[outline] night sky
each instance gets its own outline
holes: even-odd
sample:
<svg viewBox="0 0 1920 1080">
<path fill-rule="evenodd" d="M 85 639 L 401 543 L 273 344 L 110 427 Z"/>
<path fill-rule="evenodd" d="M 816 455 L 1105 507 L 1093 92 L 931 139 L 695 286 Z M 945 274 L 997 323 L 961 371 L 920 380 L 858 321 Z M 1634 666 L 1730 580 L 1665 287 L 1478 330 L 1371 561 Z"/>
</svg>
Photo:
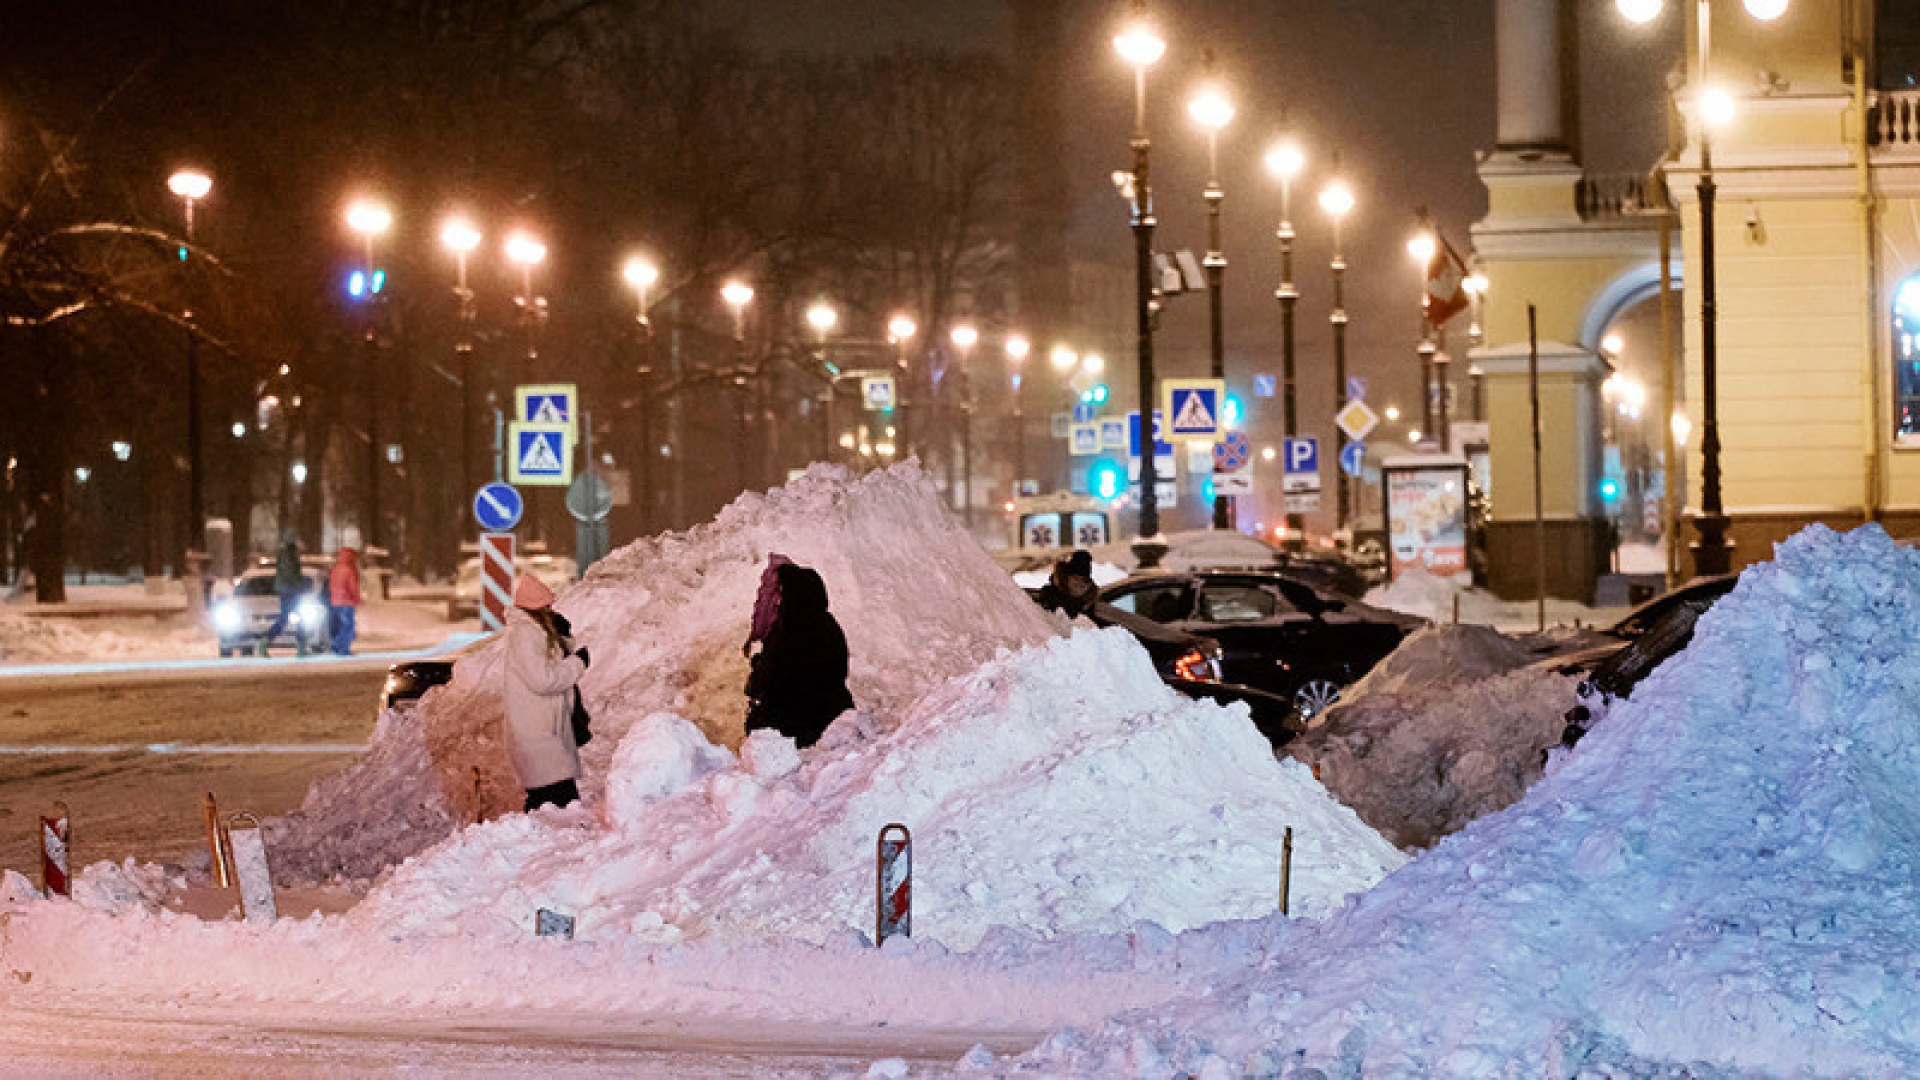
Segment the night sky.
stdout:
<svg viewBox="0 0 1920 1080">
<path fill-rule="evenodd" d="M 1273 230 L 1279 216 L 1280 192 L 1260 159 L 1290 124 L 1310 154 L 1309 172 L 1294 196 L 1303 403 L 1324 400 L 1331 412 L 1330 235 L 1315 201 L 1331 153 L 1337 149 L 1359 202 L 1347 225 L 1350 370 L 1373 379 L 1370 400 L 1417 411 L 1418 280 L 1405 248 L 1417 207 L 1426 206 L 1455 248 L 1467 254 L 1469 227 L 1486 209 L 1474 161 L 1495 142 L 1494 0 L 1160 0 L 1149 9 L 1170 47 L 1148 84 L 1159 248 L 1205 249 L 1205 141 L 1186 113 L 1186 100 L 1201 79 L 1203 49 L 1215 50 L 1219 77 L 1235 97 L 1240 113 L 1222 137 L 1229 375 L 1279 370 L 1278 252 Z M 1067 61 L 1068 166 L 1074 183 L 1074 255 L 1131 265 L 1130 231 L 1108 174 L 1128 165 L 1132 106 L 1130 73 L 1109 43 L 1132 6 L 1116 0 L 1061 0 L 1079 49 Z M 1582 161 L 1593 170 L 1643 172 L 1654 163 L 1662 142 L 1664 74 L 1679 57 L 1678 19 L 1671 11 L 1650 27 L 1625 27 L 1608 0 L 1581 0 Z M 809 0 L 725 0 L 714 6 L 766 44 L 799 50 L 862 51 L 911 40 L 1007 49 L 1012 20 L 1005 0 Z M 1156 347 L 1165 374 L 1204 374 L 1207 352 L 1206 302 L 1198 295 L 1173 300 Z"/>
</svg>

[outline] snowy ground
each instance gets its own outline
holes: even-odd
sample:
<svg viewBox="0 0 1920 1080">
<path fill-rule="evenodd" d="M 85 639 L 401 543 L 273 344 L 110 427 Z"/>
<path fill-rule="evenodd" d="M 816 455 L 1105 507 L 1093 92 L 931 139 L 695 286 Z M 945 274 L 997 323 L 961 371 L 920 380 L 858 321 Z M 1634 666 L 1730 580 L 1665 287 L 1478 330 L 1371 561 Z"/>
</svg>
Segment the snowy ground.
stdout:
<svg viewBox="0 0 1920 1080">
<path fill-rule="evenodd" d="M 597 719 L 582 808 L 521 815 L 497 737 L 499 658 L 484 646 L 412 715 L 383 717 L 365 753 L 270 830 L 282 887 L 339 896 L 345 911 L 260 925 L 218 918 L 221 898 L 195 868 L 133 862 L 87 867 L 71 901 L 44 901 L 17 875 L 4 881 L 0 963 L 20 1023 L 0 1026 L 0 1061 L 22 1071 L 91 1074 L 131 1049 L 186 1068 L 180 1045 L 224 1053 L 237 1074 L 280 1051 L 299 1069 L 729 1075 L 1440 1076 L 1911 1075 L 1920 1070 L 1920 994 L 1915 993 L 1920 740 L 1920 558 L 1870 527 L 1845 536 L 1809 529 L 1702 618 L 1693 645 L 1603 718 L 1577 751 L 1530 775 L 1512 769 L 1561 686 L 1517 683 L 1502 639 L 1457 628 L 1428 634 L 1388 664 L 1356 700 L 1402 700 L 1402 722 L 1321 750 L 1322 776 L 1355 807 L 1367 789 L 1405 788 L 1445 836 L 1410 861 L 1295 761 L 1275 761 L 1242 713 L 1167 694 L 1132 640 L 1046 617 L 946 517 L 930 484 L 907 466 L 850 482 L 824 469 L 769 495 L 744 497 L 708 526 L 619 551 L 559 602 L 596 655 L 585 692 Z M 821 569 L 853 648 L 855 713 L 804 755 L 776 736 L 741 739 L 739 646 L 759 569 L 772 550 Z M 871 947 L 873 834 L 892 819 L 915 830 L 915 937 Z M 1294 829 L 1292 917 L 1277 915 L 1278 837 Z M 577 916 L 573 941 L 532 937 L 536 907 Z M 1468 807 L 1464 787 L 1517 798 Z M 1420 761 L 1439 778 L 1412 785 Z"/>
</svg>

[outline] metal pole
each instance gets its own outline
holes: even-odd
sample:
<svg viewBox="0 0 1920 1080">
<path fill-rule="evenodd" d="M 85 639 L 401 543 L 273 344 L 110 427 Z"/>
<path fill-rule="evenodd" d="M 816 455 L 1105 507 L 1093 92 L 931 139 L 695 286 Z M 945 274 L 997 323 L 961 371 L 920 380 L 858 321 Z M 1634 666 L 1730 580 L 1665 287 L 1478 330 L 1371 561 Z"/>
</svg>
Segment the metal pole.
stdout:
<svg viewBox="0 0 1920 1080">
<path fill-rule="evenodd" d="M 1422 440 L 1434 438 L 1438 434 L 1439 425 L 1437 421 L 1434 397 L 1434 359 L 1437 349 L 1423 318 L 1423 334 L 1417 350 L 1420 374 L 1422 405 Z"/>
<path fill-rule="evenodd" d="M 654 337 L 651 322 L 643 308 L 639 318 L 639 327 L 642 361 L 637 370 L 640 382 L 639 423 L 641 445 L 638 480 L 639 530 L 642 535 L 651 535 L 653 531 L 653 508 L 654 488 L 652 474 L 652 462 L 658 451 L 654 444 L 653 425 L 653 369 Z"/>
<path fill-rule="evenodd" d="M 1450 361 L 1445 348 L 1445 328 L 1436 330 L 1436 341 L 1432 361 L 1436 392 L 1435 410 L 1440 448 L 1442 452 L 1451 452 L 1449 369 Z"/>
<path fill-rule="evenodd" d="M 1712 163 L 1711 134 L 1703 117 L 1700 124 L 1700 171 L 1697 189 L 1701 227 L 1701 330 L 1703 386 L 1702 491 L 1701 513 L 1693 521 L 1698 535 L 1694 547 L 1696 573 L 1700 575 L 1724 574 L 1731 568 L 1726 535 L 1728 523 L 1722 504 L 1721 444 L 1717 416 L 1717 312 L 1715 252 L 1715 201 L 1717 192 Z M 1696 97 L 1704 94 L 1710 43 L 1710 6 L 1707 0 L 1697 0 L 1699 61 L 1694 84 Z"/>
<path fill-rule="evenodd" d="M 1209 179 L 1204 194 L 1207 205 L 1209 224 L 1209 249 L 1204 262 L 1209 285 L 1210 347 L 1210 377 L 1224 380 L 1223 279 L 1226 261 L 1222 252 L 1221 231 L 1221 210 L 1224 194 L 1217 177 L 1217 132 L 1208 130 Z M 1212 509 L 1212 527 L 1217 530 L 1231 529 L 1232 499 L 1216 493 Z"/>
<path fill-rule="evenodd" d="M 1157 501 L 1152 415 L 1156 393 L 1152 334 L 1152 235 L 1156 224 L 1152 208 L 1149 166 L 1150 144 L 1145 124 L 1145 68 L 1136 66 L 1136 120 L 1132 146 L 1133 151 L 1131 220 L 1135 241 L 1136 271 L 1136 319 L 1139 409 L 1136 424 L 1139 444 L 1142 448 L 1140 475 L 1140 513 L 1134 549 L 1139 569 L 1156 567 L 1163 553 Z"/>
<path fill-rule="evenodd" d="M 474 386 L 472 329 L 475 316 L 472 290 L 468 286 L 466 253 L 460 250 L 456 253 L 457 283 L 455 293 L 459 303 L 458 318 L 458 334 L 455 345 L 456 361 L 461 380 L 461 407 L 462 429 L 460 447 L 462 492 L 467 495 L 477 489 L 473 458 L 473 396 Z"/>
<path fill-rule="evenodd" d="M 1543 632 L 1545 627 L 1546 563 L 1547 545 L 1544 520 L 1542 468 L 1542 445 L 1539 388 L 1536 307 L 1530 302 L 1528 308 L 1529 342 L 1529 357 L 1528 374 L 1531 415 L 1532 464 L 1535 537 L 1537 628 Z"/>
<path fill-rule="evenodd" d="M 367 517 L 364 540 L 370 558 L 373 549 L 380 546 L 380 464 L 378 349 L 376 325 L 377 299 L 373 290 L 374 262 L 372 234 L 368 232 L 366 242 L 366 273 L 367 305 L 364 342 L 364 383 L 366 396 L 368 441 L 367 466 Z"/>
<path fill-rule="evenodd" d="M 1338 216 L 1334 223 L 1334 248 L 1331 264 L 1333 284 L 1333 308 L 1330 318 L 1334 335 L 1334 408 L 1337 413 L 1343 403 L 1346 388 L 1346 358 L 1345 337 L 1349 318 L 1344 306 L 1344 275 L 1346 263 L 1341 247 L 1341 234 Z M 1349 508 L 1348 478 L 1343 468 L 1335 473 L 1337 494 L 1336 503 L 1336 533 L 1344 532 L 1348 528 Z M 1349 441 L 1344 429 L 1336 434 L 1340 457 L 1344 459 L 1344 450 Z"/>
<path fill-rule="evenodd" d="M 1284 439 L 1293 439 L 1298 433 L 1297 416 L 1295 344 L 1295 311 L 1299 294 L 1293 278 L 1293 248 L 1295 233 L 1290 218 L 1290 178 L 1282 177 L 1282 215 L 1277 232 L 1282 252 L 1282 278 L 1276 293 L 1282 309 L 1283 393 Z M 1304 535 L 1304 518 L 1299 512 L 1286 512 L 1286 523 L 1289 544 L 1300 545 Z"/>
<path fill-rule="evenodd" d="M 187 553 L 204 547 L 204 519 L 201 385 L 197 347 L 197 335 L 193 327 L 194 313 L 186 308 L 182 316 L 186 324 L 187 430 L 189 485 L 182 560 L 178 573 L 183 580 L 187 575 Z M 185 238 L 189 254 L 194 236 L 194 199 L 185 199 Z M 197 610 L 200 588 L 191 588 L 190 608 Z"/>
</svg>

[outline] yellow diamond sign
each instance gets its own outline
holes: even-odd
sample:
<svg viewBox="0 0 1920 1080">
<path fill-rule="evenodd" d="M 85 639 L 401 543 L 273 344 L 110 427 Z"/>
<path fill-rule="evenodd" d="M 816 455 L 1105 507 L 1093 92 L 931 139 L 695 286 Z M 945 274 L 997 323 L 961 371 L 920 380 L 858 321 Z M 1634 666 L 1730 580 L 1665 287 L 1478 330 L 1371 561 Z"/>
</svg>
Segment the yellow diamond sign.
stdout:
<svg viewBox="0 0 1920 1080">
<path fill-rule="evenodd" d="M 1336 426 L 1353 441 L 1363 440 L 1380 423 L 1377 414 L 1360 399 L 1356 398 L 1348 401 L 1336 415 Z"/>
</svg>

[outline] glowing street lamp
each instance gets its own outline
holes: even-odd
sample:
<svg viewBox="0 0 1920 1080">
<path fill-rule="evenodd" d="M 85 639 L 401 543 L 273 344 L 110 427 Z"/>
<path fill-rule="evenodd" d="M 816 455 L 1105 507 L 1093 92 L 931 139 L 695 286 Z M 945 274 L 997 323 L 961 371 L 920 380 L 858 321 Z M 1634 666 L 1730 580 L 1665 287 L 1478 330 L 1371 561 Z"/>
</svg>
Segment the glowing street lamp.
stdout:
<svg viewBox="0 0 1920 1080">
<path fill-rule="evenodd" d="M 1434 339 L 1432 325 L 1425 316 L 1426 285 L 1428 273 L 1439 250 L 1438 238 L 1430 228 L 1422 227 L 1408 240 L 1407 249 L 1417 271 L 1417 285 L 1422 302 L 1421 336 L 1417 349 L 1421 382 L 1423 429 L 1441 432 L 1442 450 L 1446 449 L 1447 426 L 1444 415 L 1444 389 L 1440 389 L 1441 400 L 1436 400 L 1435 383 L 1437 343 Z M 1436 413 L 1442 414 L 1436 422 Z"/>
<path fill-rule="evenodd" d="M 1210 341 L 1210 376 L 1224 381 L 1223 279 L 1226 262 L 1221 243 L 1221 210 L 1224 194 L 1218 178 L 1217 147 L 1219 133 L 1233 118 L 1235 111 L 1232 104 L 1217 87 L 1208 87 L 1200 92 L 1189 104 L 1190 116 L 1206 130 L 1208 151 L 1208 181 L 1203 193 L 1208 212 L 1209 248 L 1203 264 L 1208 277 Z M 1212 528 L 1223 531 L 1231 527 L 1231 498 L 1216 494 L 1212 509 Z"/>
<path fill-rule="evenodd" d="M 741 398 L 735 410 L 735 428 L 736 442 L 735 455 L 737 484 L 743 492 L 748 488 L 747 458 L 747 409 L 746 394 L 747 372 L 745 337 L 745 311 L 756 294 L 752 287 L 738 280 L 730 280 L 719 290 L 723 301 L 731 311 L 733 319 L 736 367 L 732 383 Z"/>
<path fill-rule="evenodd" d="M 979 338 L 978 330 L 970 324 L 962 323 L 950 328 L 949 337 L 959 354 L 962 436 L 963 453 L 961 483 L 962 515 L 967 528 L 971 528 L 973 515 L 972 484 L 972 453 L 971 421 L 975 406 L 970 373 L 970 355 Z"/>
<path fill-rule="evenodd" d="M 367 399 L 365 416 L 368 432 L 366 459 L 366 508 L 363 541 L 370 551 L 381 546 L 380 495 L 382 440 L 379 433 L 380 398 L 376 308 L 375 302 L 377 270 L 374 249 L 376 240 L 391 229 L 393 215 L 383 204 L 362 198 L 350 204 L 345 217 L 347 227 L 361 238 L 364 254 L 363 278 L 367 303 L 364 322 L 364 381 Z"/>
<path fill-rule="evenodd" d="M 204 547 L 203 527 L 204 519 L 200 376 L 197 355 L 197 335 L 193 328 L 194 312 L 183 309 L 182 318 L 189 325 L 186 337 L 186 365 L 187 387 L 186 416 L 189 482 L 185 545 L 190 550 Z M 195 204 L 210 193 L 212 182 L 208 175 L 195 169 L 182 169 L 172 174 L 168 181 L 169 190 L 184 203 L 185 243 L 180 250 L 182 263 L 188 258 L 193 245 Z M 195 599 L 202 595 L 198 587 L 189 591 Z"/>
<path fill-rule="evenodd" d="M 455 295 L 458 303 L 459 334 L 455 343 L 456 361 L 461 374 L 462 425 L 461 448 L 461 474 L 464 492 L 477 487 L 473 461 L 473 395 L 475 387 L 473 368 L 473 326 L 476 315 L 473 290 L 469 286 L 468 259 L 482 241 L 482 234 L 467 218 L 457 216 L 445 220 L 440 231 L 441 245 L 454 256 L 456 267 Z"/>
<path fill-rule="evenodd" d="M 1334 336 L 1334 407 L 1336 412 L 1343 406 L 1346 392 L 1346 334 L 1349 318 L 1344 306 L 1344 276 L 1347 265 L 1342 249 L 1342 222 L 1355 205 L 1355 197 L 1345 181 L 1336 175 L 1320 192 L 1318 202 L 1332 222 L 1333 246 L 1330 263 L 1333 285 L 1333 308 L 1329 318 Z M 1346 532 L 1349 514 L 1349 494 L 1347 478 L 1343 472 L 1336 474 L 1336 533 Z M 1349 440 L 1342 429 L 1337 435 L 1339 449 L 1343 452 Z"/>
<path fill-rule="evenodd" d="M 660 277 L 660 270 L 652 260 L 642 255 L 629 256 L 622 266 L 622 278 L 635 293 L 637 306 L 636 327 L 640 341 L 641 359 L 635 370 L 640 379 L 638 413 L 641 446 L 651 448 L 654 444 L 652 427 L 654 404 L 650 383 L 653 367 L 653 330 L 650 318 L 650 292 Z M 652 474 L 653 452 L 640 454 L 638 483 L 641 532 L 651 533 L 654 488 Z"/>
</svg>

